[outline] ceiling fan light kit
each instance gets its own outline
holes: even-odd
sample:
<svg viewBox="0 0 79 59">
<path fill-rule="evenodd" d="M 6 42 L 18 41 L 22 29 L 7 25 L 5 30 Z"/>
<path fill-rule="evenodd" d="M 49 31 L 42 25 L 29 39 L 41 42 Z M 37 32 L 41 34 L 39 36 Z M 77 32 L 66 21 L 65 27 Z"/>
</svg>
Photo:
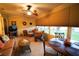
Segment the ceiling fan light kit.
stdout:
<svg viewBox="0 0 79 59">
<path fill-rule="evenodd" d="M 33 7 L 31 5 L 27 5 L 28 9 L 27 7 L 27 15 L 33 15 L 38 16 L 37 11 L 38 10 L 34 10 L 32 13 L 31 9 Z"/>
<path fill-rule="evenodd" d="M 32 15 L 32 12 L 31 11 L 27 11 L 27 15 Z"/>
</svg>

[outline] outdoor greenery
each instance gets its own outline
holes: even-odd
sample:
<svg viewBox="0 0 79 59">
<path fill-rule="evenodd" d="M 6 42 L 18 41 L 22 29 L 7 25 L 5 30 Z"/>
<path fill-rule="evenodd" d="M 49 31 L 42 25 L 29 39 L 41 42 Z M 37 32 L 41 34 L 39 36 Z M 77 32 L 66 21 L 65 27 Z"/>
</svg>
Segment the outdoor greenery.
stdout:
<svg viewBox="0 0 79 59">
<path fill-rule="evenodd" d="M 74 40 L 79 41 L 79 32 L 77 32 L 73 31 L 71 35 L 71 39 Z"/>
</svg>

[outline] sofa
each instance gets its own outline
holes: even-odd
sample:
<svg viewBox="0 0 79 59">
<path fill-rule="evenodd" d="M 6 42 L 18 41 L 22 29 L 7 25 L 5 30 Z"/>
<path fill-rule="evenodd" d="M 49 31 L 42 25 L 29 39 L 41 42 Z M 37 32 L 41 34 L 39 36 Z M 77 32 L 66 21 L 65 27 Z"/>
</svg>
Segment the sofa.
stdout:
<svg viewBox="0 0 79 59">
<path fill-rule="evenodd" d="M 11 56 L 12 54 L 13 49 L 14 45 L 14 39 L 11 39 L 7 40 L 6 42 L 4 41 L 3 43 L 0 39 L 0 44 L 2 44 L 2 47 L 0 49 L 0 55 L 3 56 Z"/>
</svg>

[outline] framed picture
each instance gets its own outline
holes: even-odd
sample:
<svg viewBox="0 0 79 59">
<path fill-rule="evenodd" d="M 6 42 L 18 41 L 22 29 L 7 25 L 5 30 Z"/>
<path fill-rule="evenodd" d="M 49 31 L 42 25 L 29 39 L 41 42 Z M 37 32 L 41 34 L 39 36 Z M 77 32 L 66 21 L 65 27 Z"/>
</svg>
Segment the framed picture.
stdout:
<svg viewBox="0 0 79 59">
<path fill-rule="evenodd" d="M 27 24 L 24 20 L 23 25 L 25 26 Z"/>
<path fill-rule="evenodd" d="M 30 22 L 30 25 L 32 25 L 32 22 Z"/>
</svg>

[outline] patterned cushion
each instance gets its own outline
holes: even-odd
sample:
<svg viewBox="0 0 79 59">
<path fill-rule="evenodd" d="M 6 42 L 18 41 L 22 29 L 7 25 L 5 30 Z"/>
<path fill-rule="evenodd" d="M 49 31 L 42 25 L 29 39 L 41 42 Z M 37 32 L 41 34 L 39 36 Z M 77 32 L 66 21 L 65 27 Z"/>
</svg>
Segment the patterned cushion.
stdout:
<svg viewBox="0 0 79 59">
<path fill-rule="evenodd" d="M 7 35 L 3 35 L 2 38 L 3 41 L 6 42 L 10 39 L 9 38 Z"/>
</svg>

